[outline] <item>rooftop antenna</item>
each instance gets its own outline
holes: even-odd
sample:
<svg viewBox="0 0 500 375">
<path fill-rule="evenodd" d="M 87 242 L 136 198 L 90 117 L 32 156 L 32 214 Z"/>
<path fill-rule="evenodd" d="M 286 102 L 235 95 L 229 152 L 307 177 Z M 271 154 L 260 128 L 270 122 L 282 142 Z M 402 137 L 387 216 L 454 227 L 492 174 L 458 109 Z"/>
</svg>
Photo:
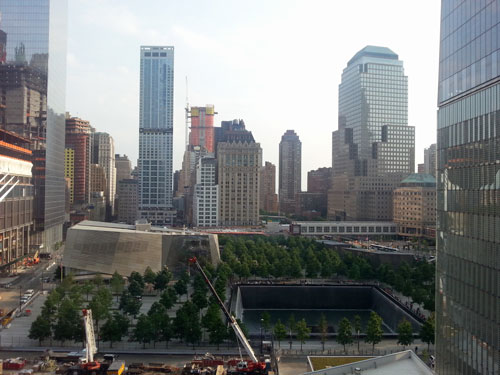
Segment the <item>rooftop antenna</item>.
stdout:
<svg viewBox="0 0 500 375">
<path fill-rule="evenodd" d="M 188 90 L 188 78 L 186 75 L 185 79 L 186 91 L 186 98 L 185 117 L 185 141 L 186 149 L 187 149 L 189 142 L 188 138 L 189 118 L 189 109 Z"/>
</svg>

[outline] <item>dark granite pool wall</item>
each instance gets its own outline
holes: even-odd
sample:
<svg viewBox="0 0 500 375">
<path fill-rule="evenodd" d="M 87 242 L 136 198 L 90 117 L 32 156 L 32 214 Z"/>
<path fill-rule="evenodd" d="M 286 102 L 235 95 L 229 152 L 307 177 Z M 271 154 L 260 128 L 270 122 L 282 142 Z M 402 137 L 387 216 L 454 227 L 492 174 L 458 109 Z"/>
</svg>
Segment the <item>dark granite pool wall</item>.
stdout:
<svg viewBox="0 0 500 375">
<path fill-rule="evenodd" d="M 231 305 L 231 309 L 240 320 L 244 309 L 351 309 L 355 310 L 370 309 L 378 313 L 389 327 L 394 331 L 403 317 L 412 323 L 414 332 L 418 332 L 421 324 L 406 311 L 377 288 L 372 286 L 341 285 L 319 286 L 309 285 L 301 286 L 279 285 L 240 285 L 233 290 Z"/>
</svg>

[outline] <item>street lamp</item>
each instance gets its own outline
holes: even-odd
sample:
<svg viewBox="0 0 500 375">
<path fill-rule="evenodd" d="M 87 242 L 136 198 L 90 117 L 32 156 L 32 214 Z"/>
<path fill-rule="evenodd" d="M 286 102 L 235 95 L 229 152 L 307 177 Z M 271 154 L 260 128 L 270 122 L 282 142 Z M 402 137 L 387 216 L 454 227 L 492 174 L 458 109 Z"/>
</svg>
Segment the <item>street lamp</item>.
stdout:
<svg viewBox="0 0 500 375">
<path fill-rule="evenodd" d="M 263 331 L 262 333 L 263 327 L 263 321 L 264 321 L 262 317 L 260 320 L 261 325 L 260 323 L 260 348 L 261 356 L 263 353 Z"/>
</svg>

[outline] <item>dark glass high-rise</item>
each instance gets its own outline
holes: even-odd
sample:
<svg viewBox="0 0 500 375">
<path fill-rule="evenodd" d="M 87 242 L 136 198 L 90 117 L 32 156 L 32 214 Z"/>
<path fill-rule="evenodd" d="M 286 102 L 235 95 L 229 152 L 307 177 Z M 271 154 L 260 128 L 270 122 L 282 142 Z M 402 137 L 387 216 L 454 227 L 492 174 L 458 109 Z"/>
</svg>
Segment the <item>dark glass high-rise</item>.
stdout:
<svg viewBox="0 0 500 375">
<path fill-rule="evenodd" d="M 436 348 L 436 367 L 438 374 L 499 374 L 500 332 L 500 0 L 442 0 L 441 17 L 438 111 L 437 213 Z"/>
<path fill-rule="evenodd" d="M 16 133 L 30 140 L 33 153 L 33 182 L 35 187 L 34 224 L 35 233 L 31 239 L 32 244 L 49 249 L 62 239 L 62 231 L 65 213 L 65 180 L 64 176 L 66 52 L 67 16 L 67 0 L 0 0 L 0 124 L 3 129 Z"/>
</svg>

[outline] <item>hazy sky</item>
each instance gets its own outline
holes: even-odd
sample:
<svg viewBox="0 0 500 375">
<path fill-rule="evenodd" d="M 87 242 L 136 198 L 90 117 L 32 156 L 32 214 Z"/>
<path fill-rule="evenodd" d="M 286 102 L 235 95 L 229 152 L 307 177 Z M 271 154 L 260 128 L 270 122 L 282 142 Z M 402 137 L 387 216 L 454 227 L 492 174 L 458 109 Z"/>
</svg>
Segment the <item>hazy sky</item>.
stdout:
<svg viewBox="0 0 500 375">
<path fill-rule="evenodd" d="M 115 140 L 116 153 L 127 154 L 135 166 L 138 152 L 139 45 L 175 45 L 174 128 L 174 169 L 180 168 L 185 145 L 185 130 L 184 109 L 186 101 L 185 76 L 189 82 L 189 103 L 194 106 L 215 104 L 217 126 L 222 121 L 241 117 L 263 149 L 263 160 L 278 164 L 278 145 L 282 134 L 288 129 L 295 129 L 302 142 L 302 190 L 306 189 L 306 171 L 331 165 L 331 132 L 337 129 L 338 91 L 342 71 L 351 57 L 366 45 L 389 46 L 404 62 L 405 71 L 409 81 L 409 125 L 416 126 L 416 162 L 423 162 L 423 148 L 435 143 L 440 1 L 436 0 L 312 0 L 300 1 L 282 0 L 223 1 L 149 0 L 69 0 L 67 107 L 71 114 L 90 121 L 97 130 L 110 133 Z"/>
</svg>

